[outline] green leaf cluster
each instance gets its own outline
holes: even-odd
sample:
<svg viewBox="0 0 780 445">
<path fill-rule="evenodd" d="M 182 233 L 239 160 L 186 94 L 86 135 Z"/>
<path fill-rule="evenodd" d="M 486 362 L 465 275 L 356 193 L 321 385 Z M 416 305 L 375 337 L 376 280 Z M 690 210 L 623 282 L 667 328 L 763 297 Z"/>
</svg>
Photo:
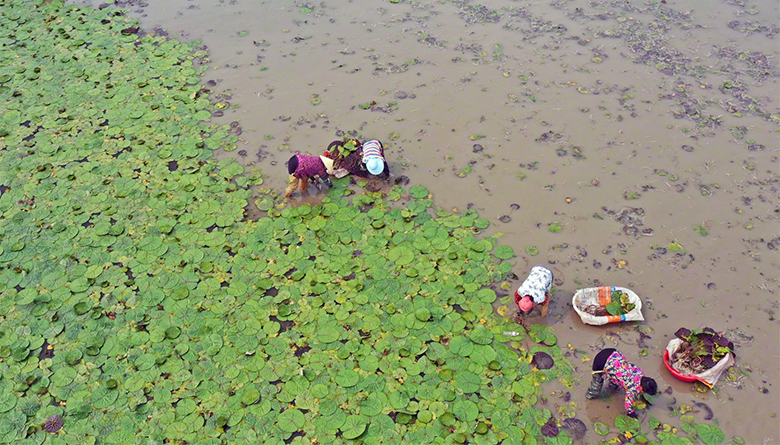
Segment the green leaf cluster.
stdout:
<svg viewBox="0 0 780 445">
<path fill-rule="evenodd" d="M 542 441 L 538 418 L 550 418 L 550 411 L 534 409 L 543 382 L 571 371 L 548 328 L 538 327 L 533 335 L 557 365 L 547 370 L 535 370 L 497 335 L 514 327 L 493 313 L 494 291 L 487 287 L 510 273 L 513 250 L 477 233 L 489 225 L 474 212 L 454 215 L 434 207 L 426 187 L 394 188 L 386 197 L 403 203 L 405 210 L 393 207 L 378 194 L 362 194 L 348 201 L 342 180 L 319 205 L 282 208 L 269 197 L 259 203 L 269 216 L 245 222 L 245 208 L 252 191 L 242 188 L 259 179 L 232 159 L 214 161 L 210 150 L 235 144 L 228 127 L 208 124 L 213 110 L 227 105 L 213 103 L 199 84 L 205 50 L 162 37 L 136 34 L 137 23 L 111 8 L 98 10 L 52 3 L 35 10 L 22 0 L 10 0 L 0 11 L 0 42 L 6 50 L 0 64 L 0 98 L 6 108 L 1 119 L 0 272 L 0 443 L 134 443 L 139 436 L 158 443 L 279 443 L 300 436 L 323 443 L 403 443 L 462 442 L 478 433 L 480 444 L 515 440 Z M 63 419 L 63 428 L 54 436 L 40 428 L 54 413 Z"/>
<path fill-rule="evenodd" d="M 613 291 L 611 294 L 611 300 L 605 308 L 610 315 L 617 316 L 629 313 L 637 306 L 630 302 L 629 296 L 625 293 L 620 291 Z"/>
<path fill-rule="evenodd" d="M 651 414 L 649 420 L 646 424 L 623 414 L 615 418 L 615 431 L 607 425 L 598 421 L 594 425 L 594 429 L 597 434 L 603 436 L 615 435 L 610 440 L 601 441 L 602 445 L 624 442 L 643 444 L 676 445 L 692 445 L 698 443 L 702 443 L 706 445 L 717 445 L 725 442 L 725 435 L 721 429 L 715 425 L 696 422 L 695 418 L 689 415 L 680 416 L 681 424 L 679 428 L 660 422 Z M 735 437 L 732 443 L 740 443 L 742 439 Z M 649 426 L 649 430 L 645 429 Z"/>
</svg>

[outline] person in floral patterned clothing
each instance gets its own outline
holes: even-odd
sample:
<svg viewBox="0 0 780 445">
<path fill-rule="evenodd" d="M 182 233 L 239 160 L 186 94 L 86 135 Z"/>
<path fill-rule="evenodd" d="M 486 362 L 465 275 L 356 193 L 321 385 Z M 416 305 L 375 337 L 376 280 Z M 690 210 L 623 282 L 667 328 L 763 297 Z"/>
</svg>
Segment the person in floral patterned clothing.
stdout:
<svg viewBox="0 0 780 445">
<path fill-rule="evenodd" d="M 599 396 L 605 378 L 609 378 L 609 386 L 613 389 L 622 388 L 626 393 L 624 406 L 628 415 L 634 418 L 638 417 L 633 405 L 635 400 L 642 394 L 655 395 L 657 391 L 657 384 L 655 380 L 645 376 L 641 369 L 627 360 L 620 352 L 612 348 L 601 350 L 593 359 L 593 375 L 591 384 L 586 395 L 586 399 L 593 399 Z"/>
<path fill-rule="evenodd" d="M 521 321 L 535 306 L 539 305 L 542 317 L 547 316 L 551 293 L 551 289 L 553 282 L 553 275 L 551 271 L 544 266 L 538 265 L 532 268 L 528 276 L 514 294 L 514 299 L 518 309 L 518 317 Z"/>
</svg>

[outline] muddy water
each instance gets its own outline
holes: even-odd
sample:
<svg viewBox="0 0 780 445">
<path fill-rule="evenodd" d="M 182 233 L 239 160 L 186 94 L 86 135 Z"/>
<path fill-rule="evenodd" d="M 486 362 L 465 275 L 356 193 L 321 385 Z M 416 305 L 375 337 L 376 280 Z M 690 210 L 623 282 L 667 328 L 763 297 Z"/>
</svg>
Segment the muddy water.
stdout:
<svg viewBox="0 0 780 445">
<path fill-rule="evenodd" d="M 177 39 L 200 40 L 210 49 L 210 69 L 203 79 L 232 106 L 215 123 L 241 122 L 241 140 L 235 150 L 219 154 L 262 169 L 266 187 L 282 192 L 286 178 L 285 160 L 296 151 L 317 154 L 344 131 L 385 142 L 393 176 L 405 175 L 433 191 L 437 205 L 460 212 L 472 206 L 494 223 L 489 230 L 518 252 L 512 290 L 535 263 L 548 264 L 556 274 L 556 292 L 549 317 L 530 321 L 553 325 L 581 380 L 572 389 L 549 387 L 548 408 L 565 408 L 590 425 L 586 443 L 599 440 L 590 427 L 595 420 L 609 424 L 622 409 L 621 397 L 587 402 L 583 396 L 590 379 L 588 359 L 601 347 L 616 347 L 658 381 L 661 389 L 671 388 L 678 405 L 702 402 L 710 407 L 727 437 L 740 436 L 748 443 L 779 443 L 780 331 L 777 320 L 780 234 L 778 186 L 778 2 L 769 0 L 681 1 L 639 2 L 580 0 L 529 3 L 513 1 L 457 2 L 360 1 L 304 3 L 238 0 L 172 0 L 128 5 L 148 31 L 158 27 Z M 673 332 L 682 327 L 726 330 L 738 346 L 737 381 L 721 381 L 715 391 L 702 393 L 670 376 L 660 361 Z M 623 285 L 636 291 L 645 302 L 646 357 L 642 352 L 637 326 L 584 327 L 570 305 L 576 289 L 596 284 Z M 664 405 L 650 410 L 659 420 L 678 424 Z M 310 189 L 303 201 L 317 201 L 316 189 Z M 684 248 L 684 253 L 668 251 L 674 241 Z M 563 229 L 555 234 L 548 229 L 557 222 Z M 534 257 L 525 252 L 532 246 L 540 252 Z"/>
</svg>

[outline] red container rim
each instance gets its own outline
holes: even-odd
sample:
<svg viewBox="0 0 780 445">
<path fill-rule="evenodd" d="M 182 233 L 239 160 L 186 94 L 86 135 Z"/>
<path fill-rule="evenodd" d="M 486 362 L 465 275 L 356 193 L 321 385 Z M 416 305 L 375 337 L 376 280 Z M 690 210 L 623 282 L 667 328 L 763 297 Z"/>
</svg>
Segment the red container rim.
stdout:
<svg viewBox="0 0 780 445">
<path fill-rule="evenodd" d="M 663 360 L 666 367 L 673 376 L 682 381 L 691 382 L 702 381 L 702 383 L 708 384 L 698 377 L 686 374 L 682 374 L 672 367 L 669 361 L 669 352 L 665 350 Z"/>
</svg>

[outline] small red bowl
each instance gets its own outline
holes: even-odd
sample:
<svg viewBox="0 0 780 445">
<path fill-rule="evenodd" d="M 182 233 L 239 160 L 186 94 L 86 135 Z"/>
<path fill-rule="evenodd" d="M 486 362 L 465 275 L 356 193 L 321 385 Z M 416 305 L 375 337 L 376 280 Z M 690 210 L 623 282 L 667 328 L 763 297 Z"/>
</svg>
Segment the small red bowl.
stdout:
<svg viewBox="0 0 780 445">
<path fill-rule="evenodd" d="M 663 359 L 665 366 L 674 377 L 682 381 L 691 383 L 699 381 L 708 386 L 710 386 L 710 384 L 704 380 L 698 377 L 686 374 L 682 374 L 671 366 L 669 359 L 669 352 L 665 351 Z"/>
</svg>

